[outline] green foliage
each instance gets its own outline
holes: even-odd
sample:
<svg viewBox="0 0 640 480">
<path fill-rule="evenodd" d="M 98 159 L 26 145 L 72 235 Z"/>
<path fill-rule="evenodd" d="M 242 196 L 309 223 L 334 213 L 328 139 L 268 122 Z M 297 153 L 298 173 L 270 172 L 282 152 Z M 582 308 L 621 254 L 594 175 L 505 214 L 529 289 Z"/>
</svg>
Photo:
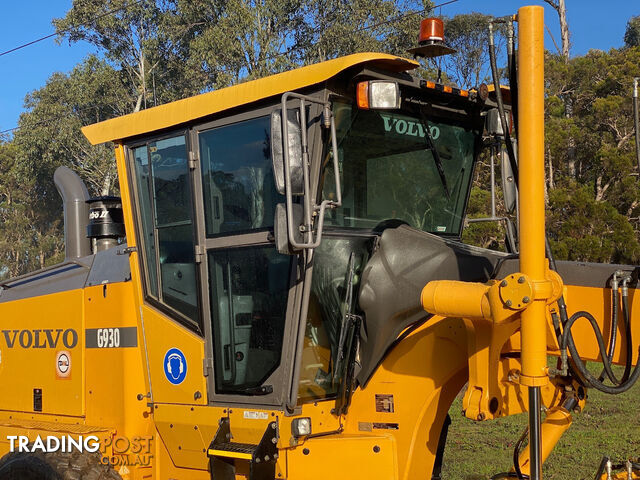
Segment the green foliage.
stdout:
<svg viewBox="0 0 640 480">
<path fill-rule="evenodd" d="M 178 1 L 174 24 L 183 29 L 193 24 L 194 34 L 188 45 L 187 75 L 204 79 L 201 88 L 218 88 L 245 80 L 257 78 L 307 64 L 314 63 L 347 54 L 366 51 L 380 51 L 403 54 L 414 43 L 421 15 L 401 16 L 410 12 L 423 10 L 433 4 L 429 1 L 407 0 L 230 0 L 222 4 L 208 0 L 189 1 Z"/>
<path fill-rule="evenodd" d="M 464 230 L 462 240 L 466 243 L 496 250 L 505 250 L 505 241 L 506 230 L 501 222 L 494 221 L 468 223 Z M 489 191 L 474 185 L 471 190 L 468 207 L 467 219 L 487 218 L 491 216 L 491 195 Z"/>
<path fill-rule="evenodd" d="M 570 59 L 567 63 L 563 57 L 548 55 L 545 64 L 546 86 L 546 117 L 545 128 L 547 173 L 554 173 L 547 178 L 549 203 L 548 230 L 552 240 L 552 246 L 559 258 L 588 261 L 634 263 L 638 258 L 638 210 L 639 193 L 632 116 L 631 94 L 632 78 L 640 74 L 640 47 L 609 51 L 590 51 L 587 55 Z"/>
<path fill-rule="evenodd" d="M 640 46 L 640 16 L 634 16 L 628 21 L 624 37 L 625 46 L 629 48 L 630 47 L 636 47 Z"/>
<path fill-rule="evenodd" d="M 551 190 L 549 198 L 548 230 L 552 233 L 550 240 L 553 249 L 560 258 L 575 261 L 591 261 L 603 263 L 635 264 L 640 256 L 640 246 L 632 227 L 625 216 L 618 213 L 614 207 L 605 201 L 596 201 L 593 196 L 593 189 L 589 186 L 580 186 L 576 185 L 572 188 Z"/>
<path fill-rule="evenodd" d="M 478 86 L 482 83 L 492 83 L 491 73 L 489 61 L 488 44 L 489 39 L 488 30 L 490 21 L 494 17 L 474 12 L 469 14 L 460 14 L 445 20 L 445 42 L 458 51 L 454 54 L 446 56 L 439 60 L 450 78 L 461 88 L 467 89 Z M 496 26 L 495 36 L 497 57 L 502 59 L 501 53 L 505 43 L 505 26 L 501 24 Z"/>
</svg>

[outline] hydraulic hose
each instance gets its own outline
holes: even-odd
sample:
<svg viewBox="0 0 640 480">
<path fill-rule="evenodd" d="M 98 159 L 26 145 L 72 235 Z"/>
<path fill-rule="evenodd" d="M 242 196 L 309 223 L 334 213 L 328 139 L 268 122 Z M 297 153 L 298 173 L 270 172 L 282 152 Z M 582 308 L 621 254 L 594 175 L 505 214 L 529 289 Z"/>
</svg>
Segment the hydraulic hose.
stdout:
<svg viewBox="0 0 640 480">
<path fill-rule="evenodd" d="M 529 476 L 522 473 L 520 467 L 520 463 L 519 459 L 521 447 L 528 435 L 529 429 L 527 427 L 515 445 L 513 455 L 513 464 L 516 476 L 520 480 L 528 480 Z"/>
<path fill-rule="evenodd" d="M 609 360 L 602 333 L 595 318 L 588 312 L 584 311 L 581 311 L 574 313 L 564 325 L 560 348 L 563 356 L 563 361 L 566 365 L 566 354 L 568 341 L 573 342 L 571 331 L 572 326 L 578 319 L 583 318 L 587 319 L 590 323 L 595 334 L 600 352 L 603 359 L 602 361 L 607 377 L 615 384 L 619 383 L 612 370 L 610 361 Z M 577 364 L 583 360 L 575 358 L 573 350 L 575 350 L 575 343 L 572 350 L 569 346 L 573 359 Z M 595 377 L 591 376 L 595 382 L 601 382 Z"/>
<path fill-rule="evenodd" d="M 612 394 L 619 394 L 627 391 L 633 386 L 640 376 L 640 361 L 638 361 L 636 366 L 627 380 L 616 386 L 609 386 L 600 381 L 588 371 L 585 364 L 580 357 L 572 338 L 570 330 L 574 322 L 580 318 L 587 318 L 590 322 L 596 335 L 602 358 L 602 362 L 604 367 L 607 372 L 607 376 L 611 379 L 611 364 L 607 357 L 601 332 L 593 316 L 587 312 L 576 312 L 565 324 L 563 333 L 561 349 L 568 349 L 571 354 L 573 361 L 581 374 L 591 386 L 605 393 Z M 630 356 L 627 360 L 627 364 L 632 363 Z M 640 347 L 638 353 L 640 359 Z"/>
<path fill-rule="evenodd" d="M 625 332 L 627 336 L 627 356 L 625 364 L 625 372 L 619 382 L 612 371 L 610 355 L 613 351 L 608 352 L 605 346 L 601 331 L 592 315 L 587 312 L 577 312 L 569 319 L 567 313 L 566 304 L 562 295 L 557 301 L 563 332 L 558 342 L 560 346 L 563 366 L 567 366 L 567 347 L 571 354 L 571 358 L 580 375 L 589 386 L 608 394 L 620 394 L 630 389 L 640 377 L 640 347 L 638 351 L 638 361 L 635 368 L 631 374 L 633 348 L 632 347 L 631 327 L 629 319 L 628 296 L 628 290 L 623 290 L 623 320 L 625 324 Z M 579 318 L 587 318 L 594 329 L 606 375 L 613 382 L 614 386 L 607 385 L 590 373 L 579 355 L 570 331 L 571 327 Z M 545 246 L 550 268 L 557 272 L 556 263 L 547 238 Z M 557 317 L 554 321 L 554 327 L 559 331 L 559 325 L 555 325 Z M 618 294 L 614 292 L 614 297 Z"/>
<path fill-rule="evenodd" d="M 623 320 L 625 324 L 626 344 L 626 357 L 625 370 L 621 382 L 623 383 L 627 381 L 631 372 L 632 364 L 633 347 L 632 342 L 632 331 L 630 321 L 628 295 L 628 286 L 629 278 L 624 278 L 622 284 L 622 302 Z M 640 356 L 637 363 L 640 364 Z"/>
<path fill-rule="evenodd" d="M 615 274 L 611 282 L 612 292 L 612 317 L 611 336 L 609 344 L 607 357 L 609 362 L 612 362 L 617 340 L 618 307 L 618 280 Z M 606 372 L 603 370 L 598 378 L 599 382 L 603 380 Z M 617 380 L 615 384 L 620 384 L 623 380 L 619 382 Z"/>
<path fill-rule="evenodd" d="M 529 476 L 521 472 L 519 461 L 520 452 L 522 445 L 527 437 L 529 430 L 527 426 L 521 436 L 516 443 L 514 448 L 513 455 L 513 462 L 514 472 L 502 472 L 495 475 L 491 477 L 491 480 L 498 480 L 503 479 L 514 478 L 520 480 L 529 480 Z"/>
<path fill-rule="evenodd" d="M 511 166 L 516 183 L 518 182 L 518 167 L 515 153 L 512 141 L 511 140 L 509 128 L 507 121 L 501 92 L 496 59 L 493 28 L 493 22 L 489 22 L 489 51 L 490 63 L 497 105 L 502 128 L 505 138 L 505 142 Z"/>
</svg>

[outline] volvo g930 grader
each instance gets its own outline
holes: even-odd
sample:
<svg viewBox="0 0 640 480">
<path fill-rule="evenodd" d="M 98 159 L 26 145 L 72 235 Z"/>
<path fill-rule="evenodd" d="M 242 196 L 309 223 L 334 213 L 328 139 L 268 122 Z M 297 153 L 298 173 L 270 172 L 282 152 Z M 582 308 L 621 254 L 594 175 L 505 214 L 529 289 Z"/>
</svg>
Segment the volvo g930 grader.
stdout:
<svg viewBox="0 0 640 480">
<path fill-rule="evenodd" d="M 3 282 L 0 291 L 0 479 L 332 479 L 439 479 L 450 405 L 466 383 L 463 414 L 475 422 L 528 412 L 529 446 L 515 453 L 514 468 L 494 478 L 542 478 L 542 463 L 586 402 L 588 387 L 621 394 L 637 380 L 640 297 L 635 295 L 639 270 L 634 266 L 557 262 L 545 251 L 543 137 L 543 8 L 523 7 L 508 23 L 518 25 L 518 55 L 509 41 L 510 100 L 501 86 L 465 91 L 410 76 L 417 62 L 385 54 L 356 54 L 193 97 L 83 128 L 90 143 L 114 142 L 122 198 L 89 199 L 86 188 L 73 172 L 61 167 L 54 178 L 64 200 L 66 257 L 62 264 Z M 513 197 L 509 179 L 519 178 L 519 250 L 504 254 L 460 243 L 474 166 L 485 145 L 504 141 L 510 162 L 504 162 L 505 199 Z M 437 20 L 426 20 L 421 27 L 421 45 L 412 52 L 426 57 L 447 53 Z M 639 478 L 636 463 L 628 462 L 617 478 Z M 602 361 L 605 370 L 599 378 L 584 366 L 586 361 Z M 617 475 L 605 460 L 597 478 Z M 548 369 L 548 356 L 558 357 L 558 369 Z M 627 366 L 619 379 L 611 364 Z"/>
</svg>

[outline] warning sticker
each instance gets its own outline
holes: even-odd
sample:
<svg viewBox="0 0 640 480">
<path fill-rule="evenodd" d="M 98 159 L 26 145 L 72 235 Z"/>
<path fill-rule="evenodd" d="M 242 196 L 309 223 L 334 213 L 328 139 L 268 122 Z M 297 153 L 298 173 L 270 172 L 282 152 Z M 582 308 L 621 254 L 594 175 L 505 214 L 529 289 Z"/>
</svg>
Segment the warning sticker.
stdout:
<svg viewBox="0 0 640 480">
<path fill-rule="evenodd" d="M 56 355 L 55 365 L 56 369 L 56 375 L 58 378 L 65 379 L 70 377 L 71 369 L 71 354 L 67 351 L 59 351 Z"/>
<path fill-rule="evenodd" d="M 394 400 L 393 395 L 389 394 L 376 394 L 375 396 L 376 412 L 390 413 L 394 413 Z"/>
<path fill-rule="evenodd" d="M 397 423 L 392 423 L 374 422 L 372 426 L 374 430 L 375 429 L 394 430 L 399 430 L 399 424 Z"/>
<path fill-rule="evenodd" d="M 269 418 L 269 417 L 268 413 L 264 412 L 254 411 L 244 411 L 243 416 L 246 419 L 257 419 L 264 420 Z"/>
</svg>

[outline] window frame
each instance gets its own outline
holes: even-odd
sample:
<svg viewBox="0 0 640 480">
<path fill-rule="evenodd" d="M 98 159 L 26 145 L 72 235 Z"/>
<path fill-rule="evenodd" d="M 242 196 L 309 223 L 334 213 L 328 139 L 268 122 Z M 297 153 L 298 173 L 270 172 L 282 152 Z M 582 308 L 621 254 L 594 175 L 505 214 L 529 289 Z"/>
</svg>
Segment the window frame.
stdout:
<svg viewBox="0 0 640 480">
<path fill-rule="evenodd" d="M 152 143 L 181 136 L 185 138 L 186 159 L 188 163 L 192 148 L 190 130 L 186 128 L 181 128 L 158 135 L 138 139 L 125 145 L 125 157 L 129 188 L 135 201 L 131 202 L 139 265 L 144 302 L 148 304 L 200 336 L 204 336 L 201 290 L 197 259 L 195 263 L 197 302 L 198 317 L 195 322 L 184 314 L 164 302 L 162 296 L 162 282 L 159 261 L 159 254 L 156 221 L 155 202 L 150 190 L 151 206 L 151 220 L 154 231 L 154 249 L 156 256 L 156 276 L 158 296 L 154 297 L 151 291 L 148 270 L 149 266 L 146 251 L 146 241 L 141 210 L 139 206 L 140 199 L 135 168 L 135 159 L 134 150 L 141 147 L 147 147 L 147 154 L 149 161 L 149 167 L 151 173 L 151 163 L 149 157 L 148 145 Z M 191 218 L 194 246 L 194 256 L 197 243 L 197 215 L 193 197 L 194 182 L 192 169 L 188 168 L 189 172 L 188 179 L 190 190 Z M 151 174 L 149 178 L 153 178 Z"/>
<path fill-rule="evenodd" d="M 294 402 L 297 403 L 297 380 L 295 367 L 301 354 L 301 346 L 304 339 L 300 334 L 300 323 L 306 325 L 306 305 L 308 301 L 311 269 L 304 255 L 299 254 L 292 256 L 288 288 L 281 356 L 279 364 L 261 385 L 273 385 L 273 393 L 265 395 L 247 395 L 236 393 L 217 393 L 215 382 L 213 324 L 210 298 L 208 254 L 209 250 L 220 250 L 238 248 L 270 246 L 275 249 L 273 237 L 273 226 L 246 233 L 227 232 L 207 237 L 202 179 L 202 162 L 200 156 L 199 134 L 212 129 L 227 126 L 261 117 L 269 117 L 273 111 L 281 108 L 280 97 L 241 109 L 209 121 L 196 124 L 190 129 L 191 141 L 196 167 L 194 171 L 194 182 L 195 206 L 197 213 L 197 245 L 202 246 L 202 260 L 199 266 L 203 303 L 202 310 L 206 341 L 205 350 L 205 368 L 207 376 L 208 404 L 221 406 L 235 404 L 256 408 L 275 407 L 287 411 L 286 407 L 295 388 Z M 312 165 L 319 160 L 322 141 L 320 133 L 320 121 L 308 128 L 309 143 L 316 155 L 310 159 Z M 324 86 L 317 86 L 307 92 L 309 95 L 327 98 L 328 92 Z M 297 101 L 291 100 L 287 107 L 293 108 L 297 105 Z M 322 110 L 317 107 L 316 118 Z M 317 181 L 312 188 L 318 188 Z"/>
<path fill-rule="evenodd" d="M 262 385 L 273 384 L 273 393 L 265 395 L 219 394 L 215 389 L 214 349 L 208 271 L 208 250 L 253 247 L 275 246 L 272 227 L 266 227 L 250 233 L 229 233 L 207 238 L 203 199 L 202 166 L 200 155 L 199 134 L 211 129 L 270 115 L 275 110 L 281 108 L 281 100 L 280 96 L 217 114 L 204 120 L 195 121 L 181 127 L 146 137 L 135 137 L 123 143 L 128 184 L 132 199 L 131 205 L 135 237 L 137 242 L 143 302 L 202 337 L 204 341 L 204 375 L 207 379 L 208 405 L 217 406 L 241 405 L 248 408 L 278 408 L 289 414 L 299 410 L 300 406 L 297 401 L 298 384 L 312 270 L 309 253 L 292 256 L 288 283 L 286 312 L 280 363 Z M 198 323 L 193 321 L 152 295 L 149 286 L 149 279 L 144 237 L 133 151 L 152 142 L 175 137 L 181 134 L 185 136 L 189 167 L 189 180 L 196 260 L 196 283 L 198 303 Z M 320 114 L 321 107 L 312 105 L 308 135 L 310 150 L 315 153 L 311 159 L 311 194 L 315 196 L 321 188 L 317 174 L 322 155 L 323 144 Z M 304 94 L 327 100 L 331 94 L 324 83 L 300 90 Z M 290 100 L 287 108 L 296 108 L 297 100 Z M 161 289 L 160 276 L 157 285 Z"/>
</svg>

